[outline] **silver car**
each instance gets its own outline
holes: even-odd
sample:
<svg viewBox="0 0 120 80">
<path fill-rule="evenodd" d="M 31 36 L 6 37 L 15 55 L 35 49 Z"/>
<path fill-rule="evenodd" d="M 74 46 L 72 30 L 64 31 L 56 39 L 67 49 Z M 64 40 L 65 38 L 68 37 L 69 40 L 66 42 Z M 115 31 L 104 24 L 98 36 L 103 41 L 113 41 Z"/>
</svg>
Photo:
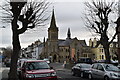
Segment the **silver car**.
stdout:
<svg viewBox="0 0 120 80">
<path fill-rule="evenodd" d="M 89 77 L 88 75 L 89 79 L 93 80 L 91 79 L 96 78 L 98 79 L 99 77 L 99 79 L 110 80 L 120 80 L 120 69 L 117 67 L 111 64 L 100 63 L 97 63 L 93 64 L 90 71 L 89 72 Z"/>
<path fill-rule="evenodd" d="M 120 69 L 120 65 L 119 63 L 117 67 Z"/>
</svg>

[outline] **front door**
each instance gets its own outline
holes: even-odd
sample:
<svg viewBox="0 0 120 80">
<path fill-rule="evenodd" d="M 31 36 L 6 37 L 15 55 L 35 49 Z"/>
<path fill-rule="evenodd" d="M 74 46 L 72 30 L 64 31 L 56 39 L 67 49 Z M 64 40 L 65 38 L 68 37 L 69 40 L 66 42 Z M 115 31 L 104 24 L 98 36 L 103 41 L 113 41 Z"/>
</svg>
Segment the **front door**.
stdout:
<svg viewBox="0 0 120 80">
<path fill-rule="evenodd" d="M 57 56 L 55 54 L 53 57 L 53 62 L 56 62 L 57 60 Z"/>
</svg>

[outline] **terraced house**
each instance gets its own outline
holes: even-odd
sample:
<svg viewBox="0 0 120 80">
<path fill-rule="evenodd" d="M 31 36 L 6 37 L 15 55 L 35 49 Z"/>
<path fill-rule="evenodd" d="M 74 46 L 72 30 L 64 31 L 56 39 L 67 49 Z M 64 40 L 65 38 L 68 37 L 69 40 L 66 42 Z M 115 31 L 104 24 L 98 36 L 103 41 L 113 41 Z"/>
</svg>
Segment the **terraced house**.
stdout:
<svg viewBox="0 0 120 80">
<path fill-rule="evenodd" d="M 99 39 L 95 38 L 94 39 L 90 39 L 89 42 L 89 46 L 91 49 L 91 53 L 92 57 L 91 58 L 95 60 L 105 60 L 105 55 L 103 46 L 100 44 L 97 46 L 96 47 L 97 43 L 98 45 Z M 111 60 L 113 60 L 117 59 L 118 53 L 117 54 L 118 43 L 116 42 L 112 42 L 109 47 L 110 54 L 111 58 Z"/>
</svg>

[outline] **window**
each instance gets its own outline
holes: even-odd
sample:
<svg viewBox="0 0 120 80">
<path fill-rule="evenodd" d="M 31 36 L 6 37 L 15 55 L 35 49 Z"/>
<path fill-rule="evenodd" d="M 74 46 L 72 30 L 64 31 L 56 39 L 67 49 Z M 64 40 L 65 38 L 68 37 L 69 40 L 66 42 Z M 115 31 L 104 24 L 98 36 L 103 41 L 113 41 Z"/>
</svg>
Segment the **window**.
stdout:
<svg viewBox="0 0 120 80">
<path fill-rule="evenodd" d="M 25 70 L 26 64 L 24 61 L 22 68 L 24 68 Z"/>
<path fill-rule="evenodd" d="M 102 55 L 102 59 L 104 59 L 104 55 Z"/>
<path fill-rule="evenodd" d="M 110 64 L 105 64 L 103 65 L 106 71 L 118 71 L 116 72 L 120 71 L 119 68 Z"/>
<path fill-rule="evenodd" d="M 101 54 L 102 53 L 104 52 L 104 49 L 99 49 Z"/>
<path fill-rule="evenodd" d="M 66 57 L 67 59 L 67 56 Z"/>
<path fill-rule="evenodd" d="M 81 66 L 79 65 L 81 64 L 76 64 L 77 67 Z"/>
<path fill-rule="evenodd" d="M 28 71 L 29 70 L 34 70 L 45 69 L 49 69 L 50 68 L 48 64 L 45 62 L 28 62 L 26 67 Z"/>
<path fill-rule="evenodd" d="M 97 69 L 98 65 L 96 64 L 95 63 L 92 67 L 93 69 Z"/>
<path fill-rule="evenodd" d="M 68 49 L 66 49 L 66 52 L 68 52 Z"/>
<path fill-rule="evenodd" d="M 103 71 L 104 70 L 102 66 L 103 65 L 98 65 L 98 70 L 102 70 Z"/>
<path fill-rule="evenodd" d="M 110 47 L 113 47 L 113 44 L 110 44 Z"/>
<path fill-rule="evenodd" d="M 84 54 L 84 57 L 88 57 L 87 54 Z"/>
<path fill-rule="evenodd" d="M 100 54 L 100 58 L 101 60 L 101 56 Z"/>
</svg>

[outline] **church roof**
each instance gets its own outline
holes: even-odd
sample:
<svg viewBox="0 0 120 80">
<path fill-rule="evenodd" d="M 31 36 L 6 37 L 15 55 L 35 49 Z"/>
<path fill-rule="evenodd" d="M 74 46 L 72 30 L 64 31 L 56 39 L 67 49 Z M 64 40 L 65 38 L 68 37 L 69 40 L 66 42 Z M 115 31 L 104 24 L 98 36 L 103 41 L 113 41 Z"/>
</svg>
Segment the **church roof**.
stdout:
<svg viewBox="0 0 120 80">
<path fill-rule="evenodd" d="M 67 40 L 59 40 L 58 45 L 61 46 L 69 46 L 72 42 L 74 40 L 70 39 L 65 39 Z"/>
<path fill-rule="evenodd" d="M 85 40 L 79 40 L 80 44 L 84 47 L 88 46 L 87 45 Z"/>
<path fill-rule="evenodd" d="M 68 39 L 64 40 L 59 40 L 58 43 L 59 46 L 70 46 L 70 45 L 73 41 L 75 39 Z M 80 44 L 84 47 L 88 46 L 87 45 L 85 41 L 86 40 L 79 40 Z"/>
</svg>

